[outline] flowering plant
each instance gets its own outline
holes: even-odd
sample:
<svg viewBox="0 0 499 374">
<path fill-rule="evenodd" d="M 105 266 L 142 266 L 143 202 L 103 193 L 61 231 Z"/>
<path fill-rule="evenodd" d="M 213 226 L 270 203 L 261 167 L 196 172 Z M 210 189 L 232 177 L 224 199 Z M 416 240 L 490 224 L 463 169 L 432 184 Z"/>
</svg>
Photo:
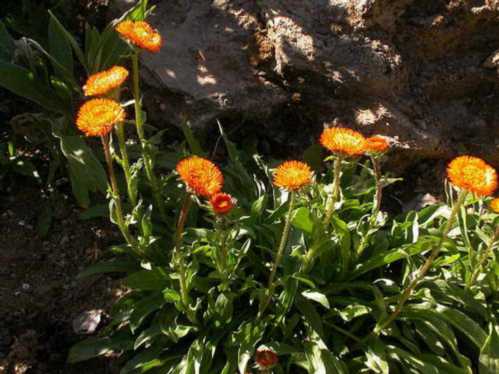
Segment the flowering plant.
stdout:
<svg viewBox="0 0 499 374">
<path fill-rule="evenodd" d="M 251 158 L 240 152 L 220 128 L 230 158 L 226 162 L 214 163 L 197 146 L 176 155 L 176 167 L 166 175 L 157 174 L 155 150 L 145 132 L 139 80 L 139 55 L 158 52 L 163 39 L 144 19 L 122 20 L 115 29 L 129 44 L 132 68 L 130 73 L 134 108 L 134 122 L 141 158 L 132 161 L 124 129 L 125 113 L 119 102 L 119 91 L 128 75 L 118 67 L 89 78 L 84 90 L 101 95 L 82 104 L 75 125 L 88 137 L 100 137 L 107 165 L 111 219 L 122 232 L 124 243 L 111 249 L 116 258 L 88 268 L 81 277 L 107 272 L 123 274 L 128 291 L 114 306 L 111 323 L 99 335 L 73 346 L 68 361 L 75 362 L 111 352 L 120 352 L 123 363 L 121 373 L 341 373 L 358 372 L 471 373 L 475 367 L 492 374 L 497 361 L 497 268 L 497 262 L 492 261 L 498 236 L 496 200 L 488 207 L 484 204 L 497 188 L 497 172 L 484 161 L 470 156 L 458 157 L 448 165 L 448 204 L 437 204 L 392 218 L 382 211 L 383 190 L 390 181 L 381 171 L 382 160 L 391 145 L 382 137 L 365 138 L 361 133 L 342 127 L 325 129 L 319 141 L 330 154 L 325 158 L 324 169 L 314 170 L 305 161 L 291 160 L 270 167 L 256 154 Z"/>
</svg>

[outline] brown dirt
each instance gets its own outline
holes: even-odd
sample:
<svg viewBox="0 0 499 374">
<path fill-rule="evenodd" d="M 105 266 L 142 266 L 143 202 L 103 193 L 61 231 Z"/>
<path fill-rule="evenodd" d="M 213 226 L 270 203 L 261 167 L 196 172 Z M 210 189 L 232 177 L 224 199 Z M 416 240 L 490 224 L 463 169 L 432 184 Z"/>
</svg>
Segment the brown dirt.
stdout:
<svg viewBox="0 0 499 374">
<path fill-rule="evenodd" d="M 106 360 L 96 360 L 76 365 L 68 365 L 66 361 L 67 353 L 72 344 L 84 338 L 75 334 L 72 329 L 72 320 L 83 311 L 94 309 L 108 310 L 116 298 L 120 282 L 107 277 L 90 278 L 76 281 L 76 274 L 105 254 L 105 248 L 119 238 L 104 219 L 82 221 L 79 217 L 79 210 L 72 205 L 70 197 L 58 199 L 53 225 L 46 239 L 41 239 L 36 230 L 37 215 L 43 202 L 40 192 L 35 186 L 26 186 L 25 181 L 18 181 L 15 188 L 3 192 L 0 198 L 0 315 L 0 373 L 31 374 L 87 373 L 98 374 L 111 372 Z M 106 324 L 105 311 L 103 317 L 100 327 Z"/>
</svg>

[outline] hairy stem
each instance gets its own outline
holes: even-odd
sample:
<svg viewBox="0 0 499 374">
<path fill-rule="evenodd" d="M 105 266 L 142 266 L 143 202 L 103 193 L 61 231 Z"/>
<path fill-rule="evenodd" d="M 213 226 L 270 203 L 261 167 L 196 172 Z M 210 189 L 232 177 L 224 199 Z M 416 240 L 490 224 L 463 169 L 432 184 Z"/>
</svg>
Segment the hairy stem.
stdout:
<svg viewBox="0 0 499 374">
<path fill-rule="evenodd" d="M 260 305 L 259 312 L 259 316 L 261 317 L 269 304 L 276 286 L 276 283 L 274 282 L 278 266 L 279 266 L 282 260 L 290 231 L 291 225 L 291 217 L 294 206 L 295 193 L 290 191 L 289 205 L 281 238 L 277 253 L 272 267 L 268 282 L 267 290 L 267 294 Z"/>
<path fill-rule="evenodd" d="M 129 245 L 133 248 L 135 248 L 135 244 L 133 238 L 130 234 L 127 226 L 124 219 L 123 210 L 121 202 L 120 193 L 117 183 L 116 177 L 114 171 L 113 163 L 110 151 L 109 140 L 109 135 L 101 136 L 101 140 L 108 169 L 108 173 L 112 195 L 112 198 L 114 202 L 116 211 L 116 216 L 117 224 L 123 236 Z"/>
<path fill-rule="evenodd" d="M 144 129 L 144 120 L 143 120 L 141 103 L 139 67 L 139 52 L 132 53 L 132 72 L 135 120 L 137 132 L 141 146 L 145 169 L 147 178 L 151 187 L 154 200 L 159 211 L 160 215 L 164 222 L 167 221 L 164 203 L 161 197 L 161 193 L 158 180 L 153 170 L 153 162 L 147 142 L 145 138 Z"/>
<path fill-rule="evenodd" d="M 375 188 L 376 188 L 373 207 L 371 215 L 369 218 L 367 230 L 366 234 L 362 238 L 356 251 L 357 257 L 360 257 L 364 251 L 367 245 L 370 238 L 370 232 L 372 228 L 376 222 L 378 214 L 381 208 L 382 196 L 381 170 L 379 160 L 376 156 L 371 156 L 375 180 Z"/>
<path fill-rule="evenodd" d="M 471 288 L 475 282 L 479 274 L 482 270 L 485 263 L 489 257 L 493 249 L 496 242 L 499 238 L 499 226 L 497 226 L 494 233 L 490 239 L 486 248 L 481 253 L 478 264 L 472 274 L 467 284 L 467 288 Z"/>
<path fill-rule="evenodd" d="M 332 190 L 330 193 L 326 204 L 324 220 L 324 225 L 328 225 L 331 219 L 332 215 L 334 211 L 334 206 L 338 198 L 340 190 L 340 182 L 341 170 L 342 156 L 338 155 L 334 163 L 334 176 Z"/>
<path fill-rule="evenodd" d="M 375 199 L 373 209 L 373 216 L 377 216 L 377 215 L 381 208 L 382 196 L 382 188 L 381 171 L 379 159 L 375 156 L 371 156 L 371 160 L 372 162 L 375 180 L 376 191 L 375 192 Z"/>
<path fill-rule="evenodd" d="M 450 230 L 452 227 L 460 208 L 463 205 L 468 191 L 462 190 L 459 194 L 458 198 L 452 210 L 449 218 L 441 234 L 438 244 L 433 247 L 429 256 L 419 270 L 414 278 L 403 292 L 394 311 L 388 317 L 385 321 L 377 324 L 374 330 L 374 334 L 378 335 L 381 331 L 390 325 L 400 314 L 405 304 L 408 300 L 419 283 L 424 277 L 431 267 L 434 261 L 439 254 Z"/>
<path fill-rule="evenodd" d="M 185 225 L 192 202 L 191 195 L 186 194 L 181 208 L 176 227 L 175 242 L 175 247 L 173 255 L 174 264 L 177 269 L 179 276 L 180 289 L 182 302 L 187 312 L 186 312 L 191 322 L 196 323 L 195 313 L 192 312 L 190 308 L 190 299 L 187 285 L 185 260 L 181 253 L 182 239 L 185 227 Z"/>
<path fill-rule="evenodd" d="M 118 140 L 120 151 L 122 166 L 124 172 L 127 185 L 128 196 L 133 207 L 137 206 L 137 192 L 133 188 L 132 183 L 132 179 L 130 165 L 128 153 L 126 146 L 126 141 L 125 134 L 124 125 L 125 124 L 121 123 L 116 126 L 116 132 Z"/>
</svg>

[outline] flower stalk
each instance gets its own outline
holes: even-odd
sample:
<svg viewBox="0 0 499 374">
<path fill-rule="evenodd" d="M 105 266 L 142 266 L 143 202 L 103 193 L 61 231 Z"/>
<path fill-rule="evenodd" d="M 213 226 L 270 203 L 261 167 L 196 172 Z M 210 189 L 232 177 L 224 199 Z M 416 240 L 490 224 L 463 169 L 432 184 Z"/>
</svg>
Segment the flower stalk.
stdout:
<svg viewBox="0 0 499 374">
<path fill-rule="evenodd" d="M 173 254 L 173 262 L 179 275 L 180 290 L 182 303 L 186 310 L 187 315 L 191 322 L 196 323 L 196 317 L 190 308 L 190 300 L 186 276 L 186 267 L 184 259 L 181 252 L 182 240 L 186 222 L 192 202 L 191 196 L 187 193 L 184 199 L 179 215 L 176 228 L 175 241 L 175 246 Z"/>
<path fill-rule="evenodd" d="M 382 182 L 381 170 L 379 157 L 375 155 L 370 156 L 372 162 L 375 181 L 375 196 L 373 209 L 372 215 L 375 220 L 381 208 L 383 187 Z"/>
<path fill-rule="evenodd" d="M 412 293 L 419 283 L 424 277 L 431 267 L 434 261 L 438 256 L 447 237 L 449 232 L 451 229 L 461 207 L 464 203 L 468 192 L 463 189 L 460 192 L 447 222 L 444 227 L 437 245 L 433 247 L 429 256 L 417 272 L 417 274 L 404 291 L 399 300 L 395 309 L 387 319 L 377 324 L 374 330 L 374 334 L 377 335 L 394 321 L 400 314 L 405 304 L 409 299 Z"/>
<path fill-rule="evenodd" d="M 117 224 L 123 236 L 129 245 L 133 248 L 135 248 L 135 244 L 133 238 L 130 233 L 127 226 L 124 218 L 122 205 L 120 196 L 120 192 L 118 187 L 113 165 L 109 142 L 109 135 L 107 134 L 100 137 L 103 147 L 106 162 L 108 169 L 108 174 L 110 183 L 112 198 L 114 202 L 116 211 L 116 216 Z"/>
<path fill-rule="evenodd" d="M 494 246 L 499 238 L 499 226 L 497 226 L 485 249 L 481 253 L 478 263 L 473 272 L 467 283 L 467 287 L 468 289 L 472 287 L 481 271 L 482 271 L 484 265 L 487 260 L 492 252 Z"/>
<path fill-rule="evenodd" d="M 120 150 L 122 168 L 124 172 L 125 178 L 127 185 L 127 190 L 131 205 L 134 207 L 137 205 L 137 190 L 133 188 L 131 171 L 128 153 L 126 145 L 126 141 L 124 125 L 123 123 L 119 123 L 116 127 L 116 133 Z"/>
<path fill-rule="evenodd" d="M 132 56 L 132 88 L 134 99 L 135 122 L 138 136 L 140 141 L 146 174 L 146 176 L 150 184 L 155 202 L 163 221 L 167 221 L 164 203 L 161 197 L 159 182 L 153 170 L 153 162 L 149 147 L 145 138 L 144 127 L 144 122 L 142 114 L 141 95 L 140 91 L 139 60 L 139 52 L 135 50 Z"/>
<path fill-rule="evenodd" d="M 334 211 L 334 207 L 337 201 L 340 189 L 341 165 L 343 158 L 342 156 L 338 155 L 335 160 L 334 164 L 334 168 L 333 170 L 334 176 L 332 188 L 328 196 L 325 210 L 324 221 L 324 225 L 328 225 L 331 219 L 332 215 Z"/>
<path fill-rule="evenodd" d="M 276 287 L 275 277 L 276 275 L 277 269 L 280 264 L 282 260 L 289 235 L 291 226 L 291 220 L 292 212 L 294 207 L 295 193 L 290 191 L 289 204 L 288 211 L 285 219 L 285 223 L 281 237 L 280 243 L 278 249 L 274 262 L 272 266 L 271 272 L 268 280 L 267 293 L 260 305 L 258 316 L 261 317 L 265 311 L 269 304 L 273 294 Z"/>
</svg>

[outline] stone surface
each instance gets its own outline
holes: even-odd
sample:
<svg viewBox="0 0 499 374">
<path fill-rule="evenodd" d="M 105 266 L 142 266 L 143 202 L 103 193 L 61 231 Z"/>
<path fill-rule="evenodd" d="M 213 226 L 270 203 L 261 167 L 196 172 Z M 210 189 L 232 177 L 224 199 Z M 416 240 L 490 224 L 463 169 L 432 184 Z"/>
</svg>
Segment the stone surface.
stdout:
<svg viewBox="0 0 499 374">
<path fill-rule="evenodd" d="M 160 53 L 143 55 L 144 75 L 154 98 L 148 102 L 152 121 L 174 125 L 187 117 L 195 127 L 213 127 L 216 118 L 252 119 L 251 125 L 263 123 L 264 132 L 286 145 L 298 141 L 296 130 L 289 135 L 276 134 L 276 129 L 298 129 L 305 143 L 313 141 L 324 125 L 345 124 L 359 129 L 367 135 L 378 133 L 390 136 L 405 154 L 408 162 L 422 157 L 448 158 L 459 152 L 475 153 L 499 166 L 499 154 L 495 138 L 499 133 L 499 77 L 497 73 L 497 47 L 499 43 L 499 2 L 495 0 L 317 0 L 313 1 L 291 0 L 198 0 L 157 2 L 157 9 L 151 21 L 165 37 L 165 45 Z"/>
<path fill-rule="evenodd" d="M 73 331 L 77 334 L 93 334 L 97 329 L 100 323 L 103 310 L 89 310 L 83 312 L 76 317 L 73 321 Z"/>
</svg>

